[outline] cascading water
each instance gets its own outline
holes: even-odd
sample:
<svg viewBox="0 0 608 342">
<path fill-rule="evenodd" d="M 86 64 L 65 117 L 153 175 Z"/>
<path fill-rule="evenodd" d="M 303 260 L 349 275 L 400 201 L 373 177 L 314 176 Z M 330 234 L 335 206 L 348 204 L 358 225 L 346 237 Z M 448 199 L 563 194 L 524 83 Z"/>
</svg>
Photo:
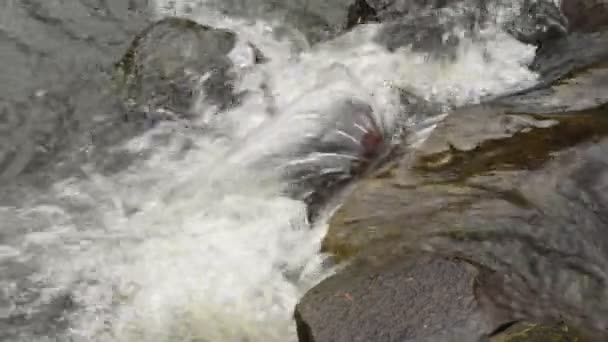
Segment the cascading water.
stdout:
<svg viewBox="0 0 608 342">
<path fill-rule="evenodd" d="M 195 108 L 195 122 L 208 128 L 202 133 L 175 122 L 164 122 L 114 149 L 147 154 L 146 158 L 111 176 L 101 174 L 94 163 L 80 166 L 83 176 L 59 179 L 44 193 L 25 194 L 17 206 L 0 206 L 0 266 L 8 272 L 1 280 L 0 320 L 23 315 L 42 321 L 49 320 L 40 312 L 53 312 L 54 332 L 46 324 L 17 327 L 16 341 L 126 341 L 296 341 L 292 310 L 302 293 L 329 273 L 318 250 L 326 227 L 321 219 L 310 229 L 304 202 L 284 195 L 294 180 L 284 176 L 297 165 L 322 165 L 320 173 L 332 168 L 345 169 L 344 159 L 357 158 L 361 134 L 370 127 L 334 134 L 332 142 L 354 146 L 342 153 L 318 153 L 312 141 L 336 122 L 362 121 L 352 113 L 369 109 L 372 120 L 385 135 L 400 137 L 403 129 L 412 147 L 424 139 L 437 117 L 414 112 L 401 104 L 399 89 L 405 89 L 434 102 L 446 105 L 460 105 L 477 101 L 482 97 L 533 84 L 536 76 L 526 68 L 535 51 L 493 27 L 484 33 L 485 40 L 461 40 L 455 60 L 433 60 L 405 48 L 391 52 L 374 41 L 379 25 L 361 26 L 333 40 L 310 47 L 301 34 L 292 30 L 280 38 L 276 33 L 283 23 L 281 16 L 261 15 L 262 2 L 190 1 L 156 0 L 154 10 L 158 17 L 184 16 L 202 24 L 229 29 L 237 33 L 240 41 L 232 52 L 237 90 L 249 90 L 249 95 L 239 105 L 218 114 L 210 113 L 203 96 Z M 254 44 L 269 60 L 266 64 L 254 65 L 248 43 Z M 168 137 L 164 144 L 156 144 L 159 136 Z M 260 91 L 262 82 L 269 91 Z"/>
</svg>

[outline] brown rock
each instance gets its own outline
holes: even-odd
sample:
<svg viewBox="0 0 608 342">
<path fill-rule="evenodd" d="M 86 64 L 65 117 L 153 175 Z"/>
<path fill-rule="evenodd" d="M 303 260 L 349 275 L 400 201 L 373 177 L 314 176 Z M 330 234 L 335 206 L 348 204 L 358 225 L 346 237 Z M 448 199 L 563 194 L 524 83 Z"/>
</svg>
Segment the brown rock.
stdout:
<svg viewBox="0 0 608 342">
<path fill-rule="evenodd" d="M 450 114 L 435 130 L 423 146 L 359 183 L 332 218 L 322 249 L 353 264 L 310 291 L 299 304 L 296 313 L 301 341 L 475 341 L 490 334 L 493 341 L 574 341 L 582 335 L 561 329 L 562 320 L 603 341 L 608 319 L 606 291 L 608 262 L 608 194 L 608 111 L 606 57 L 602 34 L 592 34 L 589 41 L 598 44 L 579 56 L 573 51 L 565 56 L 545 51 L 545 61 L 552 63 L 545 70 L 545 82 L 529 90 L 497 99 L 490 103 L 462 108 Z M 520 320 L 545 324 L 524 327 L 520 324 L 503 331 L 507 323 Z M 447 297 L 454 298 L 453 303 L 442 303 Z"/>
<path fill-rule="evenodd" d="M 593 32 L 608 28 L 608 0 L 561 0 L 561 9 L 563 13 L 567 18 L 569 22 L 569 30 L 575 32 Z"/>
<path fill-rule="evenodd" d="M 608 99 L 603 99 L 578 107 L 586 110 L 547 113 L 541 99 L 536 107 L 532 101 L 525 107 L 503 100 L 499 102 L 463 108 L 449 115 L 420 149 L 396 165 L 359 184 L 332 219 L 323 247 L 340 258 L 364 259 L 377 265 L 399 258 L 407 250 L 418 249 L 458 257 L 494 271 L 478 278 L 478 299 L 485 303 L 483 307 L 507 318 L 553 322 L 563 319 L 590 332 L 602 335 L 608 318 L 608 308 L 604 299 L 608 277 L 608 243 L 606 227 L 608 220 L 608 197 L 602 189 L 608 188 Z M 578 86 L 587 87 L 590 82 L 561 82 L 537 95 L 564 99 L 565 109 L 582 100 L 568 94 Z M 601 77 L 597 79 L 596 87 L 605 87 L 608 81 Z M 527 114 L 514 111 L 522 108 L 531 109 Z"/>
</svg>

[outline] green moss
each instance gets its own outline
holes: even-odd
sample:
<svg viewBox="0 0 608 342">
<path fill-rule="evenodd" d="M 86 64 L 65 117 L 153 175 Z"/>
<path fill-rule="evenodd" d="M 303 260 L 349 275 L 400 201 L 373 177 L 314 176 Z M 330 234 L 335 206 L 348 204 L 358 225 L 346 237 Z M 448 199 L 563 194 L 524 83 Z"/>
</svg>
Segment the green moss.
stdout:
<svg viewBox="0 0 608 342">
<path fill-rule="evenodd" d="M 490 341 L 493 342 L 583 342 L 588 341 L 576 330 L 564 325 L 549 326 L 527 323 L 521 323 L 523 324 L 518 324 L 497 336 L 493 337 Z"/>
<path fill-rule="evenodd" d="M 340 238 L 332 238 L 332 235 L 329 235 L 323 240 L 321 248 L 321 252 L 326 253 L 331 253 L 334 257 L 336 262 L 342 262 L 349 259 L 358 253 L 361 247 L 350 244 L 342 242 Z"/>
<path fill-rule="evenodd" d="M 554 152 L 608 135 L 608 104 L 596 109 L 550 116 L 546 115 L 542 117 L 554 119 L 559 123 L 547 128 L 536 128 L 517 133 L 511 137 L 484 141 L 474 149 L 467 151 L 462 151 L 452 148 L 448 151 L 423 156 L 419 158 L 414 167 L 415 171 L 429 173 L 441 173 L 449 179 L 461 181 L 473 176 L 499 170 L 532 170 L 540 168 L 549 160 Z"/>
</svg>

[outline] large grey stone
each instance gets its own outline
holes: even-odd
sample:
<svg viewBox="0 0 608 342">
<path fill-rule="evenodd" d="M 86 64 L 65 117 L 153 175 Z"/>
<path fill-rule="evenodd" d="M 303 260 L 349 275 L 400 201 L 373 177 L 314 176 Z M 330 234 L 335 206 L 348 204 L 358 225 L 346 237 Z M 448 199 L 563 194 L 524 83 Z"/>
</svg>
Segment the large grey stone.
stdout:
<svg viewBox="0 0 608 342">
<path fill-rule="evenodd" d="M 210 103 L 222 108 L 230 107 L 232 100 L 232 89 L 228 73 L 232 63 L 226 55 L 235 47 L 236 35 L 230 31 L 217 29 L 201 25 L 187 19 L 175 18 L 167 18 L 153 24 L 136 37 L 124 56 L 116 66 L 115 75 L 117 85 L 127 104 L 133 109 L 148 113 L 161 111 L 168 112 L 172 115 L 188 115 L 201 90 L 209 97 Z"/>
</svg>

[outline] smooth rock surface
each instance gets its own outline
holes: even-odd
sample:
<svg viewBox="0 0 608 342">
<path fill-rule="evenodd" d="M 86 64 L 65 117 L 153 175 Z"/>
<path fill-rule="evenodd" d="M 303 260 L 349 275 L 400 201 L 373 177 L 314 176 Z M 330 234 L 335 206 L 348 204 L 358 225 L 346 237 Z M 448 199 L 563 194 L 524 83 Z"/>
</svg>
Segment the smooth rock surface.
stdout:
<svg viewBox="0 0 608 342">
<path fill-rule="evenodd" d="M 606 97 L 604 89 L 606 85 L 606 76 L 605 71 L 608 60 L 608 32 L 600 33 L 574 33 L 564 38 L 553 41 L 538 50 L 535 59 L 530 67 L 540 75 L 540 82 L 530 89 L 523 90 L 515 94 L 505 96 L 497 101 L 511 107 L 515 111 L 531 111 L 558 112 L 591 108 L 606 102 Z"/>
<path fill-rule="evenodd" d="M 514 36 L 518 40 L 525 43 L 540 46 L 552 40 L 566 36 L 567 32 L 567 20 L 562 14 L 559 9 L 552 0 L 524 0 L 518 14 L 511 20 L 505 24 L 506 30 Z"/>
<path fill-rule="evenodd" d="M 561 9 L 565 16 L 567 17 L 569 30 L 575 32 L 594 32 L 608 28 L 608 0 L 561 0 Z"/>
</svg>

